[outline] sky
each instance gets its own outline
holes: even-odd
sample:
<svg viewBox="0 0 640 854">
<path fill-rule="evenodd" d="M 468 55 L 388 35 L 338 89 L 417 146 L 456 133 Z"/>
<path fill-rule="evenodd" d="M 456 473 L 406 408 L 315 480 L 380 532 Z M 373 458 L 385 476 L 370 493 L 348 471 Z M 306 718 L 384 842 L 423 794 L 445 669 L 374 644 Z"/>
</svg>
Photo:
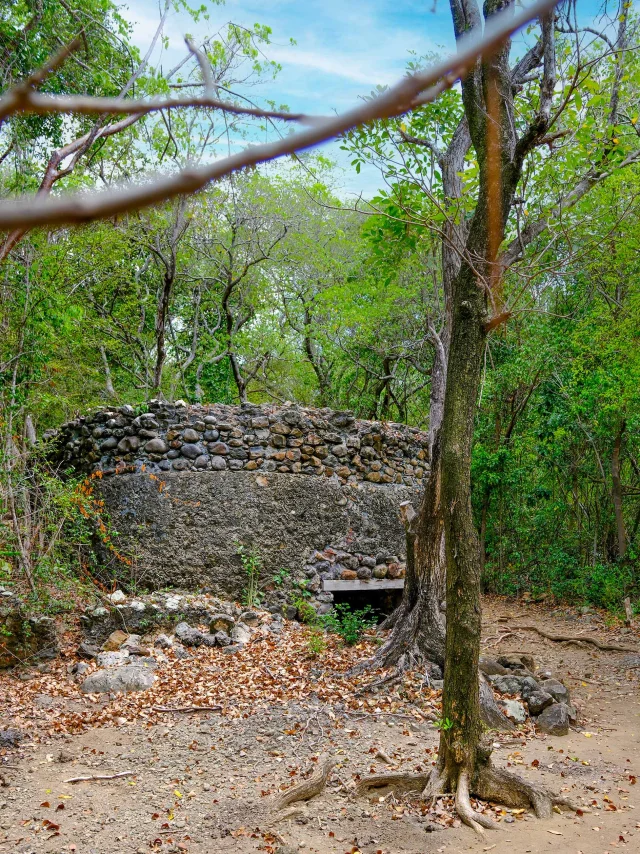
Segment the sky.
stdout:
<svg viewBox="0 0 640 854">
<path fill-rule="evenodd" d="M 247 26 L 259 23 L 272 27 L 272 43 L 265 51 L 268 57 L 283 65 L 279 75 L 252 93 L 288 106 L 293 111 L 326 114 L 347 109 L 379 85 L 391 84 L 401 76 L 413 51 L 420 56 L 434 52 L 445 55 L 455 50 L 448 0 L 378 0 L 229 0 L 223 5 L 204 0 L 210 18 L 195 25 L 186 12 L 171 12 L 164 30 L 170 44 L 154 56 L 154 64 L 169 69 L 184 56 L 184 34 L 191 34 L 197 40 L 220 29 L 228 21 Z M 349 165 L 349 157 L 334 142 L 325 147 L 323 153 L 335 160 L 339 166 L 338 185 L 344 195 L 361 192 L 370 196 L 381 183 L 378 173 L 372 166 L 357 175 Z M 158 0 L 130 0 L 120 10 L 133 26 L 133 39 L 144 54 L 149 45 L 160 17 Z M 599 0 L 579 0 L 580 14 L 589 17 L 597 11 Z M 191 5 L 200 5 L 198 0 L 191 0 Z"/>
</svg>

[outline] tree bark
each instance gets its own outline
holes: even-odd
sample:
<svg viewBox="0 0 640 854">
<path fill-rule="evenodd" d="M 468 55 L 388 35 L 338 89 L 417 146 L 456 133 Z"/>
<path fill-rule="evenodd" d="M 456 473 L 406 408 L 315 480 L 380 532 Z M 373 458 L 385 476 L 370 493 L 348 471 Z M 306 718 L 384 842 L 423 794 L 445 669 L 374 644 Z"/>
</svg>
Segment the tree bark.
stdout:
<svg viewBox="0 0 640 854">
<path fill-rule="evenodd" d="M 612 473 L 612 498 L 614 509 L 616 526 L 617 548 L 617 554 L 619 560 L 625 557 L 627 545 L 627 537 L 625 523 L 623 513 L 622 484 L 620 472 L 620 459 L 622 440 L 626 425 L 623 420 L 615 437 L 613 450 L 611 467 Z"/>
</svg>

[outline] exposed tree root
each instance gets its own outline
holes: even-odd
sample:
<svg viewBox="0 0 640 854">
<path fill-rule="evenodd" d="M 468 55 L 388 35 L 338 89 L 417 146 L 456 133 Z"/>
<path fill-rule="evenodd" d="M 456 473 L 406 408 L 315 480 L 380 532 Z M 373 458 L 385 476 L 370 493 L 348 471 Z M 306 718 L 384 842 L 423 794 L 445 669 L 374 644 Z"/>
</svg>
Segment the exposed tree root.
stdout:
<svg viewBox="0 0 640 854">
<path fill-rule="evenodd" d="M 571 635 L 554 635 L 545 631 L 534 625 L 517 625 L 517 631 L 533 631 L 548 640 L 556 642 L 588 643 L 603 651 L 609 651 L 637 653 L 639 649 L 630 647 L 613 644 L 606 644 L 591 636 Z"/>
<path fill-rule="evenodd" d="M 372 789 L 390 787 L 396 792 L 402 793 L 413 792 L 424 792 L 429 783 L 432 772 L 421 773 L 401 772 L 387 772 L 389 773 L 374 774 L 362 778 L 358 784 L 356 790 L 356 794 L 365 795 Z"/>
<path fill-rule="evenodd" d="M 410 773 L 402 772 L 375 774 L 363 778 L 357 786 L 356 794 L 365 795 L 373 789 L 388 787 L 399 793 L 405 793 L 421 790 L 423 800 L 428 801 L 440 794 L 455 793 L 455 807 L 461 820 L 479 834 L 485 829 L 497 829 L 498 825 L 489 817 L 474 811 L 470 799 L 471 794 L 480 799 L 512 808 L 532 809 L 538 818 L 550 818 L 554 806 L 565 807 L 575 811 L 577 807 L 567 798 L 555 795 L 545 788 L 530 782 L 517 775 L 495 768 L 490 761 L 490 749 L 484 744 L 478 751 L 478 765 L 472 777 L 464 770 L 458 774 L 457 782 L 450 781 L 444 768 L 437 765 L 429 773 Z"/>
<path fill-rule="evenodd" d="M 472 807 L 470 801 L 468 772 L 464 771 L 459 774 L 455 798 L 456 811 L 462 821 L 480 835 L 483 835 L 483 828 L 490 829 L 496 829 L 497 825 L 487 816 L 477 813 Z"/>
<path fill-rule="evenodd" d="M 318 768 L 310 777 L 291 787 L 282 793 L 274 802 L 273 809 L 275 811 L 281 810 L 294 803 L 301 801 L 306 801 L 320 794 L 324 789 L 331 772 L 338 760 L 334 757 L 325 757 L 320 760 Z"/>
</svg>

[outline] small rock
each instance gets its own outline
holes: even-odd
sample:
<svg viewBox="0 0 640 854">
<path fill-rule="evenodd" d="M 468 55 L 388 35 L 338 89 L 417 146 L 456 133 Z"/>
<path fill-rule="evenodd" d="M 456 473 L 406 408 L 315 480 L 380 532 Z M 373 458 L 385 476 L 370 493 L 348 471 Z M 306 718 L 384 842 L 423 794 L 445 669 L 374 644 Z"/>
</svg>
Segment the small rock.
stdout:
<svg viewBox="0 0 640 854">
<path fill-rule="evenodd" d="M 494 676 L 490 677 L 490 681 L 495 690 L 502 694 L 520 694 L 524 677 L 512 675 L 508 675 L 506 676 Z"/>
<path fill-rule="evenodd" d="M 71 762 L 75 758 L 73 754 L 69 751 L 63 748 L 59 752 L 57 757 L 57 761 L 61 763 L 66 763 Z"/>
<path fill-rule="evenodd" d="M 163 649 L 170 649 L 173 645 L 173 641 L 168 635 L 164 634 L 159 634 L 156 638 L 154 642 L 154 646 Z"/>
<path fill-rule="evenodd" d="M 155 677 L 149 668 L 129 665 L 118 667 L 98 670 L 85 679 L 80 689 L 84 693 L 107 693 L 144 691 L 152 687 L 155 681 Z"/>
<path fill-rule="evenodd" d="M 570 703 L 570 697 L 568 689 L 559 681 L 555 679 L 546 679 L 540 683 L 540 687 L 549 694 L 559 703 Z"/>
<path fill-rule="evenodd" d="M 169 446 L 163 439 L 159 438 L 153 438 L 145 444 L 144 449 L 146 453 L 153 454 L 161 454 L 165 453 L 169 450 Z"/>
<path fill-rule="evenodd" d="M 487 676 L 503 676 L 508 674 L 507 669 L 497 661 L 486 656 L 480 656 L 479 665 L 479 670 Z"/>
<path fill-rule="evenodd" d="M 524 669 L 534 672 L 535 670 L 535 663 L 533 658 L 526 654 L 522 654 L 505 654 L 498 657 L 497 662 L 510 670 L 517 671 Z"/>
<path fill-rule="evenodd" d="M 175 656 L 178 660 L 183 660 L 191 658 L 191 655 L 183 645 L 179 643 L 174 643 L 173 648 Z"/>
<path fill-rule="evenodd" d="M 111 634 L 102 646 L 102 651 L 115 651 L 119 650 L 121 646 L 128 638 L 128 634 L 119 629 L 111 633 Z"/>
<path fill-rule="evenodd" d="M 79 645 L 75 653 L 80 657 L 90 659 L 96 658 L 100 651 L 98 647 L 86 641 L 82 641 Z"/>
<path fill-rule="evenodd" d="M 85 676 L 86 672 L 90 669 L 90 665 L 84 661 L 76 663 L 72 672 L 75 674 L 75 678 L 78 680 Z"/>
<path fill-rule="evenodd" d="M 9 728 L 5 729 L 0 729 L 0 747 L 14 747 L 24 738 L 24 734 L 19 730 L 15 728 Z"/>
<path fill-rule="evenodd" d="M 348 569 L 344 569 L 341 573 L 341 580 L 356 580 L 358 576 L 356 571 Z"/>
<path fill-rule="evenodd" d="M 387 575 L 388 569 L 386 564 L 380 564 L 375 566 L 372 572 L 373 577 L 377 579 L 384 579 Z"/>
<path fill-rule="evenodd" d="M 245 624 L 248 626 L 254 626 L 258 625 L 259 621 L 259 615 L 253 611 L 249 610 L 243 612 L 240 616 L 240 622 Z"/>
<path fill-rule="evenodd" d="M 234 643 L 243 645 L 249 642 L 251 638 L 251 632 L 248 626 L 242 623 L 238 623 L 233 628 L 231 632 L 231 638 Z"/>
<path fill-rule="evenodd" d="M 182 642 L 185 646 L 192 646 L 196 647 L 202 645 L 204 638 L 203 633 L 196 628 L 190 626 L 185 622 L 179 622 L 174 631 L 177 639 Z"/>
<path fill-rule="evenodd" d="M 126 597 L 125 593 L 121 590 L 117 590 L 110 594 L 107 598 L 114 604 L 120 604 L 126 601 Z"/>
<path fill-rule="evenodd" d="M 357 571 L 357 578 L 361 580 L 369 580 L 372 576 L 372 571 L 370 568 L 362 566 Z"/>
<path fill-rule="evenodd" d="M 527 697 L 527 703 L 530 715 L 536 716 L 542 713 L 546 708 L 554 703 L 553 697 L 545 691 L 540 689 L 533 692 Z"/>
<path fill-rule="evenodd" d="M 500 704 L 502 707 L 506 716 L 516 723 L 524 723 L 526 720 L 526 712 L 522 703 L 516 700 L 503 700 Z"/>
<path fill-rule="evenodd" d="M 536 729 L 540 732 L 555 736 L 563 736 L 568 734 L 570 719 L 567 707 L 561 703 L 554 703 L 543 710 L 543 711 L 536 720 Z"/>
<path fill-rule="evenodd" d="M 217 631 L 213 636 L 217 645 L 221 647 L 227 647 L 231 645 L 232 641 L 228 634 L 223 631 Z"/>
</svg>

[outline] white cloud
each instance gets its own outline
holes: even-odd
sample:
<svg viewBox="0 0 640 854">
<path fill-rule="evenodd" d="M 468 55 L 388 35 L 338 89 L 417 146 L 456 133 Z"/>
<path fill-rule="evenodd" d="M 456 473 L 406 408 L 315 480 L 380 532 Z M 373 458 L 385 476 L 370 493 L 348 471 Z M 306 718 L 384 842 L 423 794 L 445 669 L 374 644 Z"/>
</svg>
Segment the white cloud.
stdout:
<svg viewBox="0 0 640 854">
<path fill-rule="evenodd" d="M 352 54 L 344 54 L 328 51 L 318 51 L 293 47 L 289 48 L 272 45 L 268 50 L 269 57 L 280 63 L 285 67 L 296 66 L 306 68 L 346 79 L 367 85 L 385 84 L 389 78 L 381 69 L 379 63 L 374 66 L 356 59 Z"/>
</svg>

